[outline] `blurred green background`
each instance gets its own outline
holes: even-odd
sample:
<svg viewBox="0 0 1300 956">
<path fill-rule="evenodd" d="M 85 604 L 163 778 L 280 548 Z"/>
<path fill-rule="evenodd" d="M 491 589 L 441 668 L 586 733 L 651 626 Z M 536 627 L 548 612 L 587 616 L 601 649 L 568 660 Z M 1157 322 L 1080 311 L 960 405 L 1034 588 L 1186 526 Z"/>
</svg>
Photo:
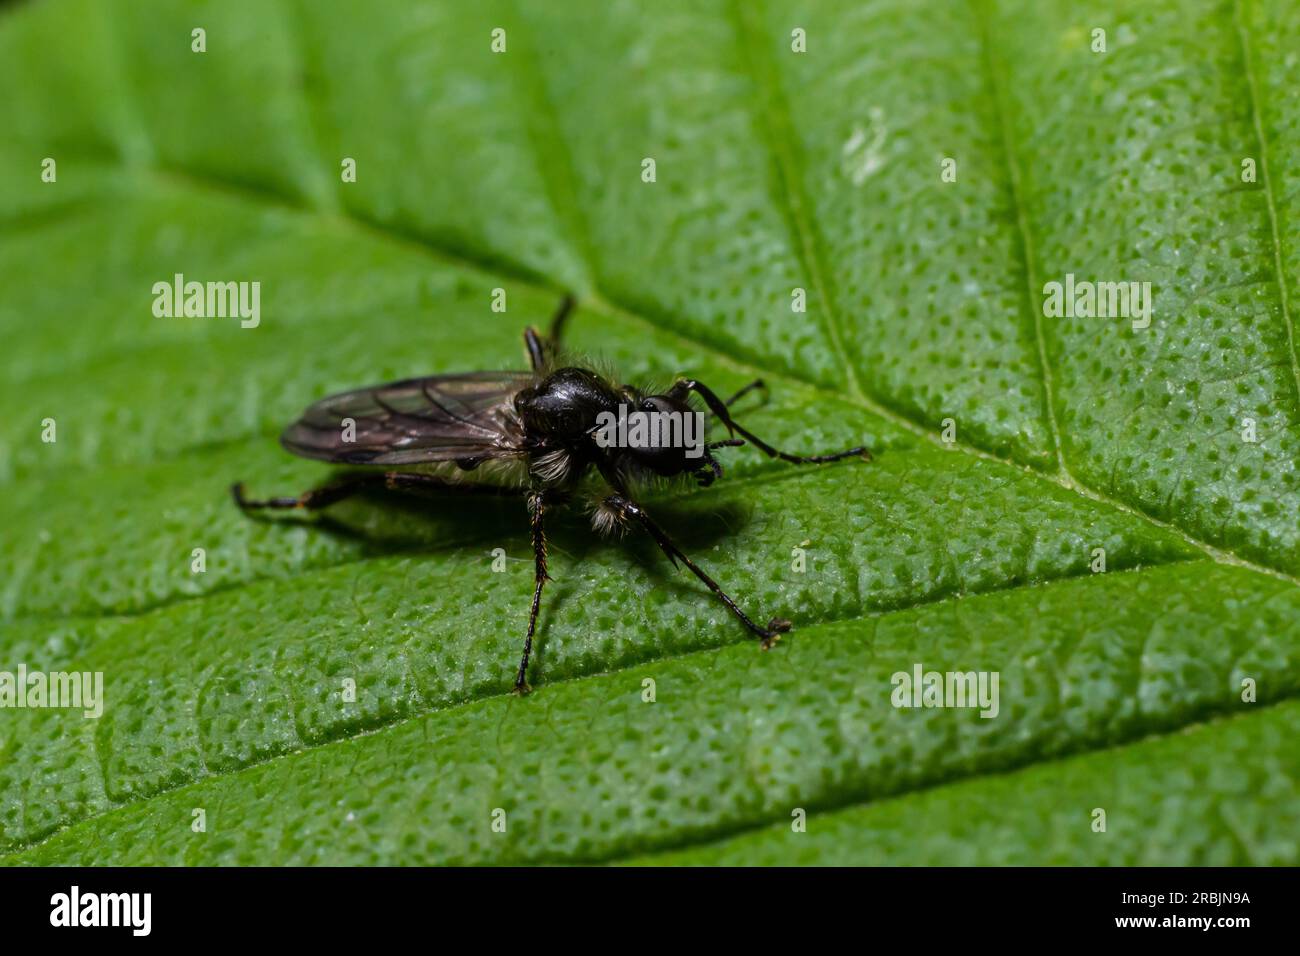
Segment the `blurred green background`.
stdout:
<svg viewBox="0 0 1300 956">
<path fill-rule="evenodd" d="M 233 2 L 39 0 L 0 7 L 0 657 L 0 669 L 102 670 L 108 701 L 99 721 L 61 710 L 0 710 L 0 863 L 367 863 L 688 862 L 1244 864 L 1300 862 L 1300 504 L 1295 300 L 1300 8 L 1288 0 L 1125 2 Z M 724 393 L 762 374 L 772 396 L 740 405 L 746 425 L 791 452 L 870 444 L 876 461 L 798 470 L 737 449 L 713 489 L 653 493 L 654 513 L 755 614 L 791 617 L 796 630 L 764 655 L 707 592 L 642 540 L 594 541 L 580 513 L 556 525 L 531 698 L 509 697 L 533 573 L 523 505 L 353 501 L 316 526 L 250 522 L 227 498 L 234 479 L 257 495 L 299 492 L 328 473 L 280 451 L 274 436 L 309 402 L 330 391 L 431 372 L 522 367 L 521 328 L 545 320 L 567 289 L 579 297 L 572 342 L 640 382 L 689 372 Z M 1001 673 L 1001 713 L 893 709 L 890 677 L 915 666 Z M 1154 321 L 1043 317 L 1042 285 L 1065 277 L 1152 282 Z M 261 320 L 155 317 L 152 286 L 179 273 L 198 281 L 260 281 Z"/>
</svg>

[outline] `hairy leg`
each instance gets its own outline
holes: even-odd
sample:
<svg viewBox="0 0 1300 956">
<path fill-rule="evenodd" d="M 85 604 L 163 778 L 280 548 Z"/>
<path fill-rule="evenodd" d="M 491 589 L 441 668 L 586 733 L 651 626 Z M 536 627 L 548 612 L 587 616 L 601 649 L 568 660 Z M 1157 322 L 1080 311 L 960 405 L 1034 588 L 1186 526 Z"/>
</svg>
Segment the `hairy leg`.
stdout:
<svg viewBox="0 0 1300 956">
<path fill-rule="evenodd" d="M 722 601 L 727 608 L 753 633 L 759 638 L 763 649 L 769 649 L 779 638 L 780 634 L 788 631 L 791 626 L 790 621 L 773 617 L 765 627 L 761 627 L 748 617 L 733 599 L 723 590 L 719 584 L 689 558 L 651 518 L 640 505 L 620 493 L 606 497 L 604 505 L 614 511 L 624 520 L 635 520 L 647 531 L 675 566 L 681 562 Z"/>
<path fill-rule="evenodd" d="M 514 694 L 526 694 L 530 689 L 526 681 L 526 673 L 532 647 L 544 584 L 550 578 L 547 572 L 546 549 L 546 542 L 544 530 L 544 515 L 548 502 L 542 494 L 535 493 L 529 496 L 528 504 L 530 513 L 532 539 L 535 561 L 535 582 L 526 637 L 514 687 Z"/>
</svg>

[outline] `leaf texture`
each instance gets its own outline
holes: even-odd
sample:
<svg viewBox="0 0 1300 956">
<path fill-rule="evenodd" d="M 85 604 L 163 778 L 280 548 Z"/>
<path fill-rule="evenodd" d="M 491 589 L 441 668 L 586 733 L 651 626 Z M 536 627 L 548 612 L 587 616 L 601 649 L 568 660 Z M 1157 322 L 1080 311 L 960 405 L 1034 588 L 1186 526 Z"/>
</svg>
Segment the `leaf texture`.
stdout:
<svg viewBox="0 0 1300 956">
<path fill-rule="evenodd" d="M 1295 349 L 1297 88 L 1300 14 L 1283 0 L 738 3 L 132 2 L 42 0 L 0 13 L 0 330 L 0 509 L 0 667 L 104 672 L 105 713 L 0 709 L 0 863 L 1296 863 L 1300 659 L 1300 366 Z M 684 546 L 757 613 L 793 618 L 796 630 L 763 655 L 710 595 L 642 540 L 594 541 L 581 513 L 557 523 L 532 697 L 509 697 L 533 570 L 523 505 L 350 500 L 319 522 L 250 522 L 228 500 L 234 479 L 261 495 L 299 492 L 328 471 L 280 452 L 274 435 L 309 402 L 330 392 L 407 376 L 522 366 L 521 328 L 543 323 L 566 289 L 578 296 L 571 343 L 632 381 L 662 383 L 687 373 L 725 392 L 762 375 L 771 398 L 737 406 L 744 423 L 782 448 L 805 453 L 867 443 L 876 460 L 798 470 L 739 448 L 713 489 L 656 491 L 649 506 Z M 1000 713 L 892 707 L 891 676 L 915 667 L 1001 674 Z M 262 283 L 261 322 L 154 317 L 151 288 L 174 277 Z M 1152 283 L 1152 322 L 1044 315 L 1043 287 L 1065 278 Z M 57 160 L 57 183 L 40 181 L 43 158 Z"/>
</svg>

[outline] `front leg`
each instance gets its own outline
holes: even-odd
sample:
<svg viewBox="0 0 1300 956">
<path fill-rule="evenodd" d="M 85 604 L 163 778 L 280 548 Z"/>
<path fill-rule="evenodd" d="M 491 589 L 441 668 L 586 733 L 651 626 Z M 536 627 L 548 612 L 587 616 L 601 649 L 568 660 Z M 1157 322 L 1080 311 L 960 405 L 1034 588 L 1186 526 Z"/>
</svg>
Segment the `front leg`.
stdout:
<svg viewBox="0 0 1300 956">
<path fill-rule="evenodd" d="M 748 617 L 733 599 L 702 569 L 692 561 L 650 517 L 640 505 L 620 493 L 605 498 L 602 504 L 623 521 L 630 519 L 637 521 L 650 535 L 676 567 L 679 560 L 719 598 L 730 611 L 753 633 L 759 638 L 761 648 L 768 651 L 781 635 L 791 629 L 791 622 L 780 618 L 772 618 L 765 627 L 761 627 Z"/>
<path fill-rule="evenodd" d="M 720 420 L 730 433 L 739 433 L 770 457 L 774 457 L 796 464 L 820 464 L 857 456 L 869 461 L 871 457 L 868 449 L 861 446 L 830 454 L 807 456 L 792 455 L 778 450 L 735 422 L 726 406 L 752 388 L 762 387 L 761 379 L 748 386 L 727 402 L 723 402 L 708 386 L 696 380 L 683 379 L 676 382 L 667 394 L 672 398 L 683 402 L 692 391 L 699 395 L 713 414 Z"/>
</svg>

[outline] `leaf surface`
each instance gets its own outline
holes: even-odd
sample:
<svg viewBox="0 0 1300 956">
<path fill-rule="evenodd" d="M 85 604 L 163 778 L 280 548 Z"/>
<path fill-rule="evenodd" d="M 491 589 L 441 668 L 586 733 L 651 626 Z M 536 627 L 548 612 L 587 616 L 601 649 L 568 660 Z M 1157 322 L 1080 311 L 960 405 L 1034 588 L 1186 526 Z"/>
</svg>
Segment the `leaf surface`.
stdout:
<svg viewBox="0 0 1300 956">
<path fill-rule="evenodd" d="M 1296 863 L 1300 660 L 1300 369 L 1295 350 L 1297 81 L 1300 16 L 1283 0 L 1232 3 L 892 2 L 598 4 L 45 1 L 0 14 L 0 281 L 3 537 L 0 541 L 0 669 L 103 671 L 105 712 L 0 709 L 0 861 L 8 863 L 510 863 L 515 862 Z M 411 375 L 522 365 L 521 328 L 544 322 L 566 289 L 579 296 L 570 340 L 630 381 L 663 383 L 688 373 L 725 394 L 762 375 L 772 394 L 736 407 L 748 427 L 791 452 L 869 444 L 876 460 L 798 470 L 739 448 L 713 489 L 653 491 L 647 501 L 670 532 L 756 614 L 791 617 L 796 630 L 764 655 L 705 590 L 641 539 L 595 541 L 581 512 L 557 521 L 531 697 L 507 696 L 524 629 L 533 568 L 523 505 L 349 500 L 320 521 L 252 522 L 227 497 L 234 479 L 258 495 L 300 492 L 328 471 L 281 453 L 274 436 L 306 403 L 328 392 Z M 153 316 L 153 283 L 187 279 L 261 282 L 261 323 Z M 1043 286 L 1066 278 L 1152 283 L 1152 322 L 1044 315 Z M 895 673 L 997 671 L 999 713 L 892 706 Z M 43 158 L 57 159 L 57 183 L 40 181 Z M 206 29 L 207 53 L 190 52 L 193 28 Z M 1090 50 L 1095 26 L 1107 29 L 1107 53 Z"/>
</svg>

